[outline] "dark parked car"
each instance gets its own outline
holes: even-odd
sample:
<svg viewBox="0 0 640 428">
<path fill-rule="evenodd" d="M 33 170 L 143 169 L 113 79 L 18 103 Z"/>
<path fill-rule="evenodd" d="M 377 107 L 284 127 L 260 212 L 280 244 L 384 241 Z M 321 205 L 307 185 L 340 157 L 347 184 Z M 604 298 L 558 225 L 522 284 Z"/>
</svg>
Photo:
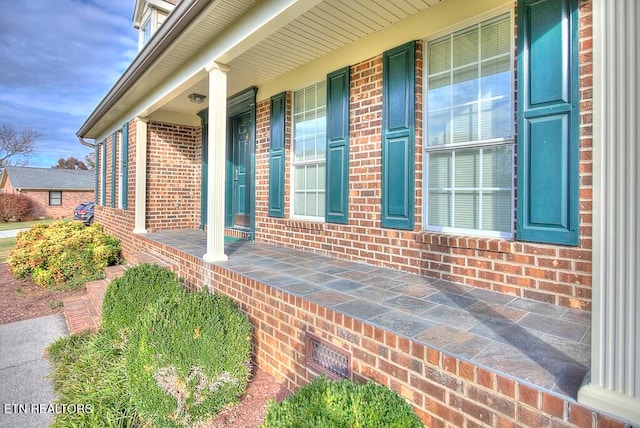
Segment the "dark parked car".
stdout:
<svg viewBox="0 0 640 428">
<path fill-rule="evenodd" d="M 74 220 L 79 220 L 83 221 L 87 225 L 92 224 L 94 219 L 94 202 L 86 202 L 79 205 L 74 211 Z"/>
</svg>

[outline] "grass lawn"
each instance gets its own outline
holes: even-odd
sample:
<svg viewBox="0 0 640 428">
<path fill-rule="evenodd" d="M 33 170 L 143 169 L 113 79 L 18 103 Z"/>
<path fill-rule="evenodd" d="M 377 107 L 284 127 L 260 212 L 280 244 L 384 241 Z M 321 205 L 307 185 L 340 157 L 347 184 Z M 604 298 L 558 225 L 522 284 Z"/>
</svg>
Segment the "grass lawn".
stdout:
<svg viewBox="0 0 640 428">
<path fill-rule="evenodd" d="M 49 224 L 58 221 L 54 219 L 48 219 L 44 220 L 40 220 L 25 222 L 0 222 L 0 231 L 11 230 L 16 229 L 29 228 L 36 224 Z"/>
<path fill-rule="evenodd" d="M 8 255 L 13 247 L 15 246 L 16 242 L 16 238 L 1 238 L 0 241 L 0 263 L 2 263 L 6 262 Z"/>
</svg>

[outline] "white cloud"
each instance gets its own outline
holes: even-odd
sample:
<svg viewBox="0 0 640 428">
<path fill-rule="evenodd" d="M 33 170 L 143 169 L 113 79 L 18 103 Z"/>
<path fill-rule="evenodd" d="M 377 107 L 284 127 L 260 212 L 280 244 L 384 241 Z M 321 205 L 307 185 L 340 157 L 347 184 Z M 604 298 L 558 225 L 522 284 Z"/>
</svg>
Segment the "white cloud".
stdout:
<svg viewBox="0 0 640 428">
<path fill-rule="evenodd" d="M 39 130 L 45 135 L 38 150 L 39 158 L 56 160 L 60 157 L 74 156 L 83 157 L 87 150 L 76 141 L 75 132 L 131 62 L 137 53 L 137 32 L 132 27 L 131 17 L 134 4 L 133 0 L 88 1 L 84 0 L 31 0 L 27 1 L 0 1 L 0 122 L 32 127 Z"/>
</svg>

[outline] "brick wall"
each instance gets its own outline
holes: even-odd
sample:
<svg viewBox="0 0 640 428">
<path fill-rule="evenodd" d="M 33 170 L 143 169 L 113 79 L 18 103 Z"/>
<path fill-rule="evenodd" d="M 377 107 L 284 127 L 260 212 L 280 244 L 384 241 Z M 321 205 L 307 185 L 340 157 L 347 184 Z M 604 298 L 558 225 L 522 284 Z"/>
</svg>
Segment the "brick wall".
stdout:
<svg viewBox="0 0 640 428">
<path fill-rule="evenodd" d="M 81 203 L 94 200 L 94 193 L 87 191 L 61 191 L 62 195 L 62 204 L 58 206 L 53 206 L 49 205 L 49 190 L 44 190 L 40 191 L 36 190 L 22 190 L 21 194 L 28 197 L 32 202 L 32 209 L 31 216 L 35 218 L 52 218 L 57 219 L 68 218 L 72 218 L 74 209 Z"/>
<path fill-rule="evenodd" d="M 153 122 L 148 122 L 147 158 L 147 227 L 149 231 L 164 229 L 198 228 L 200 221 L 201 169 L 202 148 L 201 133 L 201 128 L 181 125 Z"/>
<path fill-rule="evenodd" d="M 592 153 L 591 10 L 591 0 L 581 0 L 579 14 L 581 80 L 580 85 L 581 106 L 580 149 L 580 242 L 577 247 L 528 243 L 501 239 L 479 238 L 427 232 L 422 232 L 422 147 L 422 45 L 418 43 L 416 67 L 416 206 L 414 231 L 400 231 L 381 228 L 381 209 L 382 59 L 381 55 L 351 66 L 350 113 L 350 178 L 349 221 L 347 225 L 339 225 L 268 217 L 269 100 L 263 101 L 257 106 L 256 201 L 256 240 L 310 250 L 398 269 L 555 304 L 587 310 L 591 309 L 592 181 Z M 291 186 L 285 186 L 285 217 L 290 215 Z M 291 130 L 287 121 L 286 160 L 291 158 Z M 291 103 L 289 97 L 287 103 L 287 120 L 290 120 Z M 286 174 L 288 184 L 290 175 L 288 162 Z"/>
<path fill-rule="evenodd" d="M 197 228 L 200 222 L 201 154 L 201 128 L 155 122 L 148 122 L 147 127 L 147 207 L 146 226 L 148 231 L 164 229 L 182 229 Z M 111 208 L 111 136 L 107 138 L 106 198 L 106 206 L 96 206 L 96 220 L 103 224 L 115 236 L 122 241 L 125 252 L 133 251 L 133 238 L 131 233 L 134 228 L 135 210 L 135 190 L 137 173 L 136 164 L 137 143 L 136 138 L 136 121 L 132 119 L 129 123 L 129 149 L 128 164 L 127 209 L 118 208 L 120 159 L 118 158 L 116 181 L 116 208 Z M 123 140 L 118 136 L 118 145 Z"/>
<path fill-rule="evenodd" d="M 492 426 L 502 427 L 521 426 L 586 427 L 626 428 L 624 423 L 545 389 L 479 366 L 330 309 L 231 271 L 220 265 L 210 265 L 200 258 L 185 254 L 140 235 L 134 237 L 134 248 L 151 252 L 177 264 L 188 288 L 197 289 L 208 283 L 210 290 L 229 295 L 248 316 L 253 328 L 253 355 L 256 363 L 293 392 L 310 381 L 318 374 L 306 365 L 305 340 L 307 332 L 311 332 L 351 356 L 352 378 L 357 381 L 372 379 L 391 388 L 407 400 L 428 427 L 463 426 L 469 427 Z"/>
</svg>

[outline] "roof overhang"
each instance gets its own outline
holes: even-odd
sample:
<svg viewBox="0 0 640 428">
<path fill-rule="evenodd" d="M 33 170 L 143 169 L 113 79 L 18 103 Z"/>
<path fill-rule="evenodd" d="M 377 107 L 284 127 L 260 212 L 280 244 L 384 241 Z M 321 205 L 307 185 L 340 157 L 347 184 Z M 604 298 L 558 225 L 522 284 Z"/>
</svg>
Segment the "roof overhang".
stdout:
<svg viewBox="0 0 640 428">
<path fill-rule="evenodd" d="M 190 103 L 187 97 L 192 92 L 208 95 L 208 78 L 205 67 L 213 61 L 229 65 L 228 80 L 228 94 L 232 95 L 252 86 L 260 87 L 259 99 L 274 81 L 319 59 L 331 56 L 336 69 L 349 64 L 355 49 L 365 60 L 410 39 L 422 38 L 436 27 L 441 29 L 484 14 L 491 9 L 513 7 L 513 0 L 484 0 L 480 2 L 456 0 L 338 0 L 182 0 L 77 132 L 78 137 L 99 139 L 111 133 L 125 121 L 137 116 L 155 118 L 161 117 L 173 118 L 174 123 L 199 124 L 197 113 L 208 105 Z M 441 3 L 447 4 L 439 13 L 431 13 L 431 6 L 442 9 Z M 365 38 L 369 49 L 362 49 Z"/>
</svg>

